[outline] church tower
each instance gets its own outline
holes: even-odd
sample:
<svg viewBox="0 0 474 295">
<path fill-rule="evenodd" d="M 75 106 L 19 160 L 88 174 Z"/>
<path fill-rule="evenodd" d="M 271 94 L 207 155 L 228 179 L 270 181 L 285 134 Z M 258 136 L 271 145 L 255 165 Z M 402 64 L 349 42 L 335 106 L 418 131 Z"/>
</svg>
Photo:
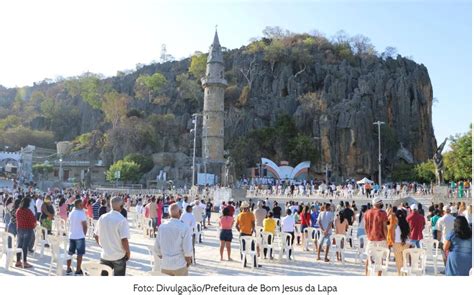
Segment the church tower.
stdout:
<svg viewBox="0 0 474 295">
<path fill-rule="evenodd" d="M 207 167 L 208 173 L 213 173 L 222 180 L 223 167 L 224 161 L 224 92 L 227 82 L 224 78 L 224 62 L 218 35 L 216 29 L 213 42 L 209 50 L 207 61 L 206 74 L 201 80 L 204 90 L 203 124 L 202 141 L 202 157 Z"/>
</svg>

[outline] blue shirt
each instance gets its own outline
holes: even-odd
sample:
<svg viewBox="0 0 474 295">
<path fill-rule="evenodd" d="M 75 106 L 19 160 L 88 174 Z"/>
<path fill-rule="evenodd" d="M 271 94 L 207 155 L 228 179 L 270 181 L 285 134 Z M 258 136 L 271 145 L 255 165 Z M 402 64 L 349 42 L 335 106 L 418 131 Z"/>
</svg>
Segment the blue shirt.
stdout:
<svg viewBox="0 0 474 295">
<path fill-rule="evenodd" d="M 311 226 L 315 228 L 319 228 L 319 226 L 317 222 L 318 217 L 319 215 L 319 211 L 315 211 L 317 212 L 312 212 L 310 216 L 311 220 Z"/>
</svg>

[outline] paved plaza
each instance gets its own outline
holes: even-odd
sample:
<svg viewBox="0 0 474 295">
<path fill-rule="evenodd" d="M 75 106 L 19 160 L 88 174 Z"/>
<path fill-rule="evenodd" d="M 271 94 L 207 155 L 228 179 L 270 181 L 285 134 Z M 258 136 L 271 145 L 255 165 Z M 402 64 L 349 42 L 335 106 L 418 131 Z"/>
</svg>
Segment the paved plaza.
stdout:
<svg viewBox="0 0 474 295">
<path fill-rule="evenodd" d="M 217 235 L 217 213 L 212 213 L 211 226 L 203 231 L 203 242 L 196 245 L 196 258 L 197 264 L 190 267 L 190 275 L 200 276 L 207 275 L 259 275 L 266 276 L 270 275 L 315 276 L 341 275 L 358 276 L 364 275 L 364 265 L 360 262 L 356 262 L 357 248 L 346 248 L 346 263 L 336 262 L 327 263 L 322 261 L 316 261 L 316 254 L 314 250 L 304 251 L 302 246 L 295 244 L 295 260 L 288 261 L 284 258 L 280 261 L 277 257 L 273 260 L 265 259 L 258 260 L 262 267 L 255 269 L 249 267 L 242 268 L 240 260 L 238 238 L 238 234 L 234 228 L 234 239 L 232 243 L 232 261 L 219 261 L 219 241 Z M 144 236 L 143 231 L 134 227 L 134 208 L 128 218 L 131 231 L 130 245 L 131 249 L 131 258 L 127 265 L 127 275 L 134 276 L 146 276 L 152 269 L 151 263 L 152 258 L 147 249 L 154 244 L 154 238 Z M 40 258 L 39 249 L 33 258 L 30 254 L 28 260 L 34 267 L 30 269 L 24 269 L 11 266 L 8 273 L 5 269 L 5 256 L 0 260 L 0 276 L 48 275 L 51 256 L 50 249 L 45 249 L 44 256 Z M 93 238 L 88 237 L 84 261 L 99 261 L 100 249 Z M 388 271 L 388 275 L 396 275 L 396 269 L 392 254 Z M 428 259 L 426 273 L 433 276 L 434 270 L 432 261 Z M 441 255 L 439 255 L 438 264 L 438 271 L 443 269 Z M 427 205 L 430 199 L 427 195 L 419 201 Z M 0 221 L 0 230 L 4 230 L 5 225 Z M 359 200 L 358 207 L 365 201 Z"/>
</svg>

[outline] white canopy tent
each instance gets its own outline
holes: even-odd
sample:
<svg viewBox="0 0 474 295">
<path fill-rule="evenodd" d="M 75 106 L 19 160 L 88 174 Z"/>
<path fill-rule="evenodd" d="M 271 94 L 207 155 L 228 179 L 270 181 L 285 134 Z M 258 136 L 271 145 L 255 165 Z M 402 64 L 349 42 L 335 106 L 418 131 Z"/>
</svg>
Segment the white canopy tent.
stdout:
<svg viewBox="0 0 474 295">
<path fill-rule="evenodd" d="M 365 177 L 364 178 L 358 181 L 357 180 L 357 184 L 364 184 L 368 183 L 373 184 L 374 182 L 369 179 Z"/>
</svg>

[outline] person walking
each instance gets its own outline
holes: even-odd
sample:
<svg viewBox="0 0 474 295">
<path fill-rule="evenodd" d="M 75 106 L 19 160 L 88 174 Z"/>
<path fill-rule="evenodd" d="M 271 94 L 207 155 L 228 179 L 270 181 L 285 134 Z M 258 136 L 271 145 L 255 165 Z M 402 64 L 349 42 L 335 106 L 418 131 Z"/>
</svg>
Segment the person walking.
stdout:
<svg viewBox="0 0 474 295">
<path fill-rule="evenodd" d="M 295 244 L 294 243 L 295 235 L 294 230 L 295 232 L 295 224 L 296 226 L 295 220 L 292 214 L 292 212 L 290 208 L 289 207 L 286 211 L 286 216 L 282 219 L 281 224 L 281 230 L 283 233 L 287 233 L 291 235 L 291 245 Z M 289 250 L 288 257 L 291 261 L 292 254 L 292 250 Z"/>
<path fill-rule="evenodd" d="M 83 202 L 79 199 L 74 202 L 74 208 L 69 215 L 68 219 L 69 237 L 69 247 L 68 252 L 69 258 L 66 262 L 67 266 L 66 275 L 72 275 L 72 270 L 71 266 L 72 260 L 72 256 L 77 253 L 77 261 L 75 275 L 84 275 L 81 268 L 82 262 L 82 258 L 85 253 L 86 244 L 85 239 L 87 232 L 87 218 L 86 214 L 83 209 Z"/>
<path fill-rule="evenodd" d="M 100 258 L 100 263 L 111 267 L 114 271 L 114 276 L 125 276 L 126 272 L 126 264 L 130 257 L 129 241 L 130 237 L 128 221 L 120 212 L 123 201 L 121 197 L 113 197 L 110 202 L 111 211 L 101 216 L 98 221 L 95 230 L 95 239 L 98 245 L 102 248 Z"/>
<path fill-rule="evenodd" d="M 23 263 L 21 260 L 21 254 L 17 253 L 17 261 L 15 265 L 16 267 L 31 268 L 32 266 L 27 261 L 28 249 L 30 245 L 31 240 L 34 234 L 34 229 L 37 223 L 36 218 L 29 208 L 31 201 L 30 197 L 24 197 L 21 201 L 18 209 L 16 212 L 17 238 L 17 248 L 22 249 L 23 255 Z"/>
<path fill-rule="evenodd" d="M 192 232 L 189 226 L 188 226 L 179 220 L 181 213 L 178 203 L 174 203 L 169 206 L 170 218 L 168 222 L 162 224 L 157 234 L 154 247 L 155 253 L 162 259 L 161 266 L 161 272 L 171 276 L 187 276 L 189 267 L 192 263 L 193 248 L 192 245 Z"/>
<path fill-rule="evenodd" d="M 220 236 L 219 234 L 220 244 L 220 260 L 223 261 L 223 257 L 224 247 L 226 248 L 227 252 L 228 260 L 232 262 L 231 255 L 231 242 L 233 238 L 232 229 L 234 222 L 234 218 L 230 215 L 230 211 L 228 207 L 227 207 L 223 209 L 223 216 L 220 217 L 219 220 Z"/>
</svg>

